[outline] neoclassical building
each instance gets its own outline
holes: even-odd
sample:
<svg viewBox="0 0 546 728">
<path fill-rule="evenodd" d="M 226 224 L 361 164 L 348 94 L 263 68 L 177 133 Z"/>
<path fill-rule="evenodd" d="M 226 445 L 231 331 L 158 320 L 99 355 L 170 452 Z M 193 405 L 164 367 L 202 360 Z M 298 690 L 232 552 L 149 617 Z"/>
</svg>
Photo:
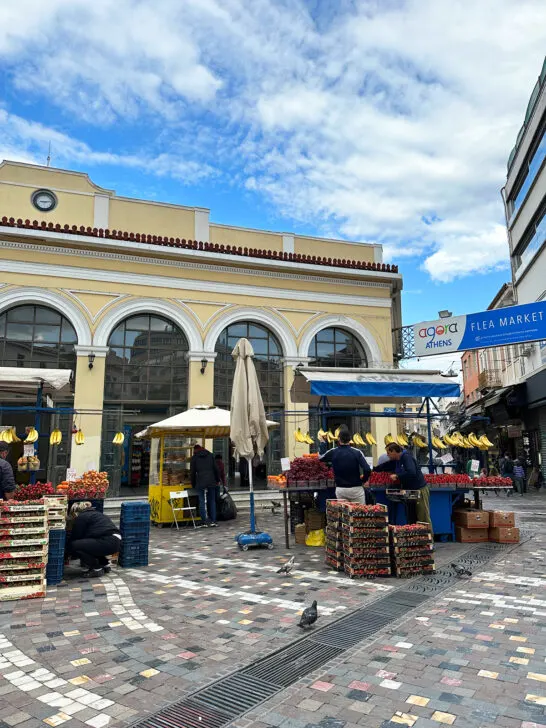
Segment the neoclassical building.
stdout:
<svg viewBox="0 0 546 728">
<path fill-rule="evenodd" d="M 113 482 L 143 479 L 142 454 L 131 436 L 146 425 L 199 403 L 229 407 L 233 366 L 231 351 L 237 339 L 244 335 L 252 342 L 266 410 L 278 414 L 283 425 L 269 443 L 268 466 L 274 468 L 282 454 L 294 455 L 293 429 L 309 429 L 308 405 L 292 401 L 290 392 L 297 364 L 332 367 L 389 367 L 393 361 L 392 329 L 400 325 L 401 277 L 396 266 L 383 264 L 381 246 L 233 227 L 210 222 L 209 210 L 121 197 L 94 184 L 86 174 L 7 161 L 0 164 L 0 366 L 72 368 L 75 380 L 68 404 L 80 412 L 73 418 L 86 435 L 85 445 L 43 454 L 52 478 L 70 464 L 80 472 L 92 466 L 110 470 Z M 128 436 L 123 463 L 111 443 L 113 434 L 123 428 Z M 392 426 L 387 419 L 367 423 L 379 438 Z M 70 426 L 70 416 L 56 415 L 58 424 Z M 3 425 L 15 416 L 3 412 Z"/>
</svg>

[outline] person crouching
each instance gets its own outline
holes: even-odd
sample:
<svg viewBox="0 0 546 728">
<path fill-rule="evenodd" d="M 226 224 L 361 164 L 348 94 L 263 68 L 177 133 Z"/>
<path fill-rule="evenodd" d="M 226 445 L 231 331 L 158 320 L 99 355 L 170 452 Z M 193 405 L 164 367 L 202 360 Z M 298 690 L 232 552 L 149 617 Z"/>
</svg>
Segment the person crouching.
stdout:
<svg viewBox="0 0 546 728">
<path fill-rule="evenodd" d="M 93 508 L 91 502 L 86 501 L 73 504 L 70 510 L 69 519 L 72 523 L 72 527 L 67 533 L 66 555 L 78 558 L 87 569 L 82 575 L 87 578 L 98 577 L 110 571 L 108 556 L 119 552 L 121 544 L 121 533 L 109 517 Z"/>
</svg>

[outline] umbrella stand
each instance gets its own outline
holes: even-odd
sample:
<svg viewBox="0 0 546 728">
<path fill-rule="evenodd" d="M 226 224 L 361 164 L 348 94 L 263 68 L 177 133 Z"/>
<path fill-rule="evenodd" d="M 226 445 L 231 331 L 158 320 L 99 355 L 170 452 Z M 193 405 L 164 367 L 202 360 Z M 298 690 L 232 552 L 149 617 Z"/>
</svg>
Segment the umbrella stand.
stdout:
<svg viewBox="0 0 546 728">
<path fill-rule="evenodd" d="M 272 537 L 268 533 L 256 531 L 255 512 L 255 505 L 253 483 L 252 458 L 246 458 L 248 465 L 249 487 L 250 521 L 250 530 L 246 532 L 237 535 L 236 540 L 239 546 L 243 551 L 247 551 L 250 546 L 267 546 L 268 550 L 274 548 Z"/>
<path fill-rule="evenodd" d="M 250 534 L 256 534 L 255 521 L 255 506 L 253 486 L 252 460 L 249 457 L 247 460 L 248 465 L 249 483 L 249 489 L 250 511 Z"/>
</svg>

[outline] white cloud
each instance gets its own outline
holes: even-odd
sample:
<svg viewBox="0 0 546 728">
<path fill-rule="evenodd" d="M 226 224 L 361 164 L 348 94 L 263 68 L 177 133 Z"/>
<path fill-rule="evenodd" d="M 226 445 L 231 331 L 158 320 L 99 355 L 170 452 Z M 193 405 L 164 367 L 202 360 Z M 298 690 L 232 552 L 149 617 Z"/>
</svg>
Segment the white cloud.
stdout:
<svg viewBox="0 0 546 728">
<path fill-rule="evenodd" d="M 15 89 L 35 100 L 45 96 L 67 114 L 97 125 L 115 125 L 116 131 L 130 124 L 146 128 L 151 141 L 141 150 L 110 154 L 63 141 L 66 161 L 133 165 L 138 169 L 151 162 L 172 174 L 191 165 L 198 171 L 223 166 L 231 180 L 263 195 L 284 214 L 318 226 L 328 233 L 384 243 L 387 259 L 418 255 L 431 278 L 440 282 L 477 272 L 486 272 L 508 264 L 500 190 L 505 176 L 507 158 L 521 124 L 530 93 L 541 66 L 546 45 L 546 6 L 542 0 L 421 0 L 341 0 L 333 4 L 306 0 L 157 0 L 153 4 L 130 0 L 48 0 L 20 0 L 0 5 L 0 59 L 9 70 Z M 31 147 L 21 143 L 21 155 Z"/>
</svg>

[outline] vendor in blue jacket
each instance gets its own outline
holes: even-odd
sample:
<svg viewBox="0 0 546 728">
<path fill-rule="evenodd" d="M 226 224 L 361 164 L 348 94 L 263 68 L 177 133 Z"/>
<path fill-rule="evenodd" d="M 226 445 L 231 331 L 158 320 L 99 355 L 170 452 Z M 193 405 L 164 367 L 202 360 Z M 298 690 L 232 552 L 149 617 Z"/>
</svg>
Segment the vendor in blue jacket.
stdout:
<svg viewBox="0 0 546 728">
<path fill-rule="evenodd" d="M 420 490 L 420 497 L 416 504 L 416 512 L 417 520 L 421 522 L 427 522 L 432 527 L 430 512 L 430 492 L 429 487 L 426 483 L 422 471 L 415 458 L 406 450 L 396 443 L 392 443 L 387 446 L 386 451 L 389 458 L 396 463 L 395 473 L 390 477 L 394 481 L 400 480 L 401 489 L 408 490 Z"/>
</svg>

